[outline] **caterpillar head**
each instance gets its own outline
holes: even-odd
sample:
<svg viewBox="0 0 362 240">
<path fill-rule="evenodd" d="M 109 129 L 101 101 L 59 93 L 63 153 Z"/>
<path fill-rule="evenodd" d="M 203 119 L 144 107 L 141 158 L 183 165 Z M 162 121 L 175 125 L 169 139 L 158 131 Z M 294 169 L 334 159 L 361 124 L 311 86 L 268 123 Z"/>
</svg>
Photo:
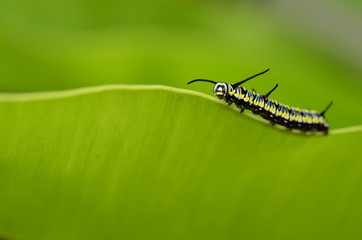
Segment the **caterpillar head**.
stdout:
<svg viewBox="0 0 362 240">
<path fill-rule="evenodd" d="M 214 91 L 213 91 L 215 96 L 216 96 L 220 99 L 224 99 L 226 96 L 228 92 L 228 84 L 226 83 L 219 82 L 217 83 L 216 83 L 214 87 Z"/>
<path fill-rule="evenodd" d="M 203 79 L 196 79 L 189 82 L 188 83 L 188 84 L 199 81 L 213 83 L 211 84 L 215 84 L 214 87 L 214 95 L 216 95 L 219 99 L 223 99 L 227 98 L 227 94 L 232 93 L 236 87 L 237 87 L 253 78 L 262 74 L 263 74 L 270 70 L 268 69 L 264 71 L 247 78 L 239 82 L 233 84 L 229 84 L 220 82 L 216 82 L 211 80 Z M 277 86 L 265 96 L 267 96 L 279 85 L 275 85 Z"/>
</svg>

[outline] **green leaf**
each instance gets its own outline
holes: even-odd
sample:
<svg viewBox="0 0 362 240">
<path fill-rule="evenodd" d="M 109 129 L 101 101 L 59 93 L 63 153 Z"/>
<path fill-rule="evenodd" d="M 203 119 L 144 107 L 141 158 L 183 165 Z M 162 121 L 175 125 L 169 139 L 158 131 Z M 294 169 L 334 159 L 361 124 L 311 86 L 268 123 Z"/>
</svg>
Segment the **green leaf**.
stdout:
<svg viewBox="0 0 362 240">
<path fill-rule="evenodd" d="M 214 98 L 200 93 L 161 86 L 107 86 L 52 93 L 7 95 L 0 96 L 0 150 L 0 236 L 12 239 L 212 239 L 355 239 L 362 234 L 360 226 L 362 210 L 362 169 L 360 145 L 362 126 L 333 130 L 329 136 L 305 135 L 287 132 L 251 118 L 251 114 L 241 114 Z"/>
</svg>

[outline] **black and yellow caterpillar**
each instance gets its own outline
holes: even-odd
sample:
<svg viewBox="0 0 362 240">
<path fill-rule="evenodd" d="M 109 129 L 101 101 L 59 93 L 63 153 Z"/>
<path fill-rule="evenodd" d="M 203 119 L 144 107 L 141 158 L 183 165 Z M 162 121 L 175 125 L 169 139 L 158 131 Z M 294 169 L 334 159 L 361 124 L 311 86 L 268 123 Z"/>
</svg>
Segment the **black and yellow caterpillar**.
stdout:
<svg viewBox="0 0 362 240">
<path fill-rule="evenodd" d="M 253 78 L 270 70 L 266 70 L 234 84 L 230 84 L 222 82 L 217 82 L 205 79 L 196 79 L 188 82 L 188 84 L 199 81 L 214 83 L 214 93 L 218 98 L 226 101 L 229 105 L 233 103 L 239 108 L 241 113 L 246 109 L 247 109 L 269 121 L 271 125 L 278 124 L 284 126 L 289 130 L 295 129 L 299 130 L 303 133 L 311 131 L 316 131 L 328 134 L 329 125 L 327 120 L 324 115 L 334 101 L 331 101 L 327 107 L 322 112 L 318 112 L 289 106 L 268 98 L 271 93 L 279 86 L 277 85 L 265 95 L 259 94 L 252 90 L 248 90 L 240 85 Z"/>
</svg>

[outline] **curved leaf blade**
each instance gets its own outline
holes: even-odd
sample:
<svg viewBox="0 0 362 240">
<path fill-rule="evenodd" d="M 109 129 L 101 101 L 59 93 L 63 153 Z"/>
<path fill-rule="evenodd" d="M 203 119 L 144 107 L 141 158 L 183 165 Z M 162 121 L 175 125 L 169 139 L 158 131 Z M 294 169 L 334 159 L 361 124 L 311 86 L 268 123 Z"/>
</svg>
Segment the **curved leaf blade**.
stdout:
<svg viewBox="0 0 362 240">
<path fill-rule="evenodd" d="M 57 93 L 2 96 L 0 104 L 1 148 L 0 171 L 0 234 L 18 239 L 242 239 L 321 239 L 352 239 L 361 234 L 359 223 L 361 211 L 361 153 L 358 148 L 362 133 L 358 130 L 348 133 L 326 136 L 305 136 L 281 131 L 231 110 L 223 104 L 203 94 L 157 86 L 149 87 L 112 86 Z"/>
</svg>

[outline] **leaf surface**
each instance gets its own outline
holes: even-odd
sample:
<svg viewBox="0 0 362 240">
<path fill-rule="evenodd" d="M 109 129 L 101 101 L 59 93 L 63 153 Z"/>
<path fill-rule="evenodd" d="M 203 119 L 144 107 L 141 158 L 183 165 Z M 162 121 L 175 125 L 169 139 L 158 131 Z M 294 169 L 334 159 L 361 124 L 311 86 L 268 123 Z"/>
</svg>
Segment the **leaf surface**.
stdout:
<svg viewBox="0 0 362 240">
<path fill-rule="evenodd" d="M 216 99 L 200 93 L 161 86 L 121 86 L 115 85 L 60 92 L 32 94 L 2 95 L 0 101 L 1 156 L 0 163 L 0 236 L 16 239 L 247 239 L 354 239 L 362 233 L 360 226 L 362 194 L 362 154 L 359 148 L 362 135 L 361 127 L 334 131 L 328 136 L 312 136 L 286 132 L 251 118 L 249 114 L 240 114 Z"/>
</svg>

